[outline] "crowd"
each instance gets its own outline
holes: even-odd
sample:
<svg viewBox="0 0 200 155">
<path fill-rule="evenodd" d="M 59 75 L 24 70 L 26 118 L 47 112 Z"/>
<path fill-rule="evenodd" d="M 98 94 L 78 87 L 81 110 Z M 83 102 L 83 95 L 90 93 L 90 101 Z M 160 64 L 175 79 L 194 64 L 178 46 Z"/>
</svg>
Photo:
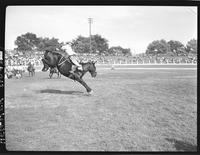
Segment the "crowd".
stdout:
<svg viewBox="0 0 200 155">
<path fill-rule="evenodd" d="M 175 56 L 167 56 L 161 55 L 151 56 L 143 54 L 142 55 L 128 56 L 110 56 L 94 54 L 86 53 L 88 54 L 78 54 L 79 60 L 83 62 L 87 62 L 88 60 L 92 60 L 97 61 L 97 64 L 196 64 L 197 62 L 197 55 L 193 55 Z M 18 74 L 17 70 L 18 71 L 26 71 L 27 69 L 28 64 L 31 62 L 35 67 L 43 65 L 41 60 L 43 57 L 44 52 L 35 52 L 33 53 L 29 52 L 29 54 L 24 54 L 21 52 L 16 51 L 12 51 L 10 52 L 6 52 L 5 55 L 5 71 L 8 78 Z"/>
<path fill-rule="evenodd" d="M 42 54 L 34 54 L 26 55 L 19 53 L 12 54 L 8 53 L 6 53 L 5 56 L 5 65 L 8 66 L 27 66 L 29 62 L 38 66 L 41 65 Z"/>
<path fill-rule="evenodd" d="M 177 64 L 186 63 L 195 63 L 197 62 L 197 58 L 195 55 L 189 56 L 190 55 L 184 56 L 173 56 L 169 57 L 161 56 L 109 56 L 91 55 L 80 55 L 79 58 L 80 60 L 85 61 L 90 60 L 88 59 L 96 60 L 98 64 L 168 64 L 173 63 Z"/>
<path fill-rule="evenodd" d="M 94 54 L 79 54 L 78 56 L 80 61 L 84 61 L 83 62 L 90 60 L 93 60 L 97 61 L 97 64 L 156 64 L 154 63 L 158 64 L 183 63 L 196 63 L 197 61 L 197 56 L 195 55 L 175 56 L 150 56 L 146 55 L 140 56 L 142 55 L 136 56 L 109 56 Z M 27 66 L 30 61 L 35 66 L 40 66 L 42 65 L 42 61 L 41 60 L 43 56 L 43 52 L 38 52 L 33 54 L 25 55 L 19 52 L 18 53 L 12 54 L 6 53 L 5 58 L 5 66 Z"/>
</svg>

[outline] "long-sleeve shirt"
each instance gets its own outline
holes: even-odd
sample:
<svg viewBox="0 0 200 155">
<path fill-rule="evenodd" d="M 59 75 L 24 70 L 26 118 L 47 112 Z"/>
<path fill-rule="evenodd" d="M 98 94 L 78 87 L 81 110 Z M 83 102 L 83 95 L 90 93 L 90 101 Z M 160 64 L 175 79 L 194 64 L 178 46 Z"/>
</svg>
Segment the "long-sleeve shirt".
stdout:
<svg viewBox="0 0 200 155">
<path fill-rule="evenodd" d="M 66 45 L 62 46 L 62 49 L 66 50 L 64 51 L 67 52 L 68 55 L 76 55 L 76 54 L 72 49 L 70 45 Z"/>
</svg>

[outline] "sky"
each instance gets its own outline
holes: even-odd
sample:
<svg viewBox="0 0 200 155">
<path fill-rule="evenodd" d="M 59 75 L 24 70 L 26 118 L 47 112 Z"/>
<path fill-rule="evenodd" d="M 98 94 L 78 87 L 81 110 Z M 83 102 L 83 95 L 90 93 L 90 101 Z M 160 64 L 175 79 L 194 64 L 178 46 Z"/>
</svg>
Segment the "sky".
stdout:
<svg viewBox="0 0 200 155">
<path fill-rule="evenodd" d="M 107 39 L 108 41 L 109 47 L 116 46 L 120 46 L 124 48 L 130 48 L 133 54 L 142 53 L 146 51 L 147 47 L 151 41 L 165 39 L 166 41 L 175 40 L 182 42 L 185 46 L 189 40 L 194 38 L 197 39 L 197 7 L 173 6 L 8 6 L 6 10 L 5 46 L 5 49 L 13 49 L 16 47 L 14 43 L 17 37 L 28 32 L 34 33 L 39 37 L 47 37 L 51 38 L 53 37 L 59 39 L 59 42 L 66 42 L 76 38 L 80 35 L 87 37 L 89 36 L 89 25 L 88 18 L 92 18 L 93 20 L 91 27 L 91 31 L 92 35 L 98 34 Z"/>
</svg>

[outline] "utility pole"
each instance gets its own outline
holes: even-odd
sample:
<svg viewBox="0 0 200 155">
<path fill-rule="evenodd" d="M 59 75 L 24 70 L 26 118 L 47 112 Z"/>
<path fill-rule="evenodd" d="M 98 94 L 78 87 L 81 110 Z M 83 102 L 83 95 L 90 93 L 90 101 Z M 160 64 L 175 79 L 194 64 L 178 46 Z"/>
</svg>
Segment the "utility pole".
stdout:
<svg viewBox="0 0 200 155">
<path fill-rule="evenodd" d="M 91 44 L 91 25 L 93 21 L 93 18 L 88 18 L 89 26 L 89 30 L 90 42 L 90 53 L 92 53 Z"/>
</svg>

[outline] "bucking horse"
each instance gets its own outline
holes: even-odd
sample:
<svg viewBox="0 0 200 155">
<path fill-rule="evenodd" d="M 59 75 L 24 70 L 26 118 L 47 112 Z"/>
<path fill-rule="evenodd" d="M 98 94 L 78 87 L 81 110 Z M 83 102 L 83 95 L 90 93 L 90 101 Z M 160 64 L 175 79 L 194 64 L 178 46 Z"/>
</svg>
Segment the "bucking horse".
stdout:
<svg viewBox="0 0 200 155">
<path fill-rule="evenodd" d="M 73 74 L 71 73 L 70 72 L 71 69 L 73 64 L 69 57 L 63 56 L 62 54 L 55 52 L 50 51 L 46 50 L 44 54 L 44 58 L 42 60 L 44 66 L 42 70 L 42 71 L 46 72 L 49 68 L 57 67 L 58 71 L 64 76 L 69 78 L 78 82 L 83 86 L 84 86 L 88 94 L 92 94 L 93 93 L 92 89 L 88 86 L 82 78 L 88 71 L 94 79 L 95 76 L 96 77 L 97 74 L 95 64 L 97 62 L 91 61 L 89 61 L 85 63 L 81 62 L 80 64 L 82 65 L 83 70 L 81 71 L 76 69 L 76 70 Z"/>
</svg>

